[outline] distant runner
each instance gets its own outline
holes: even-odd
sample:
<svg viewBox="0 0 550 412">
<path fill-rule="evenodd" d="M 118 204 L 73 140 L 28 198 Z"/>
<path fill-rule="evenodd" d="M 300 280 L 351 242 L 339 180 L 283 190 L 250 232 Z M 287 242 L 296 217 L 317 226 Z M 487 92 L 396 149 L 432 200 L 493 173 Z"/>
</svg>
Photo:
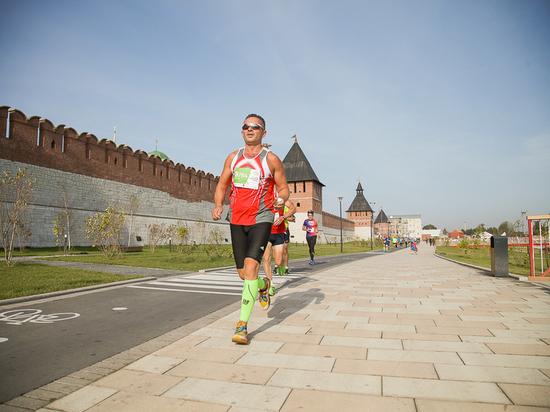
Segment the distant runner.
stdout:
<svg viewBox="0 0 550 412">
<path fill-rule="evenodd" d="M 312 210 L 308 210 L 308 218 L 304 221 L 302 229 L 306 231 L 306 238 L 309 248 L 310 260 L 309 264 L 311 265 L 315 264 L 314 258 L 315 252 L 315 248 L 317 237 L 318 225 L 316 219 L 313 218 L 314 214 Z"/>
</svg>

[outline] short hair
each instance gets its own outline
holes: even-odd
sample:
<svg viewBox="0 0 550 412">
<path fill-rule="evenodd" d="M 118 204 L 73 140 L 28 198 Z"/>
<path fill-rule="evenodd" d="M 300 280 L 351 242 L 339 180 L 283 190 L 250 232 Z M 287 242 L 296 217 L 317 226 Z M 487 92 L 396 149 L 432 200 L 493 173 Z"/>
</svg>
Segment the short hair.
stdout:
<svg viewBox="0 0 550 412">
<path fill-rule="evenodd" d="M 251 117 L 255 117 L 260 119 L 262 121 L 264 130 L 266 130 L 265 125 L 266 127 L 266 125 L 265 121 L 263 117 L 257 114 L 251 113 L 246 116 L 245 120 Z"/>
</svg>

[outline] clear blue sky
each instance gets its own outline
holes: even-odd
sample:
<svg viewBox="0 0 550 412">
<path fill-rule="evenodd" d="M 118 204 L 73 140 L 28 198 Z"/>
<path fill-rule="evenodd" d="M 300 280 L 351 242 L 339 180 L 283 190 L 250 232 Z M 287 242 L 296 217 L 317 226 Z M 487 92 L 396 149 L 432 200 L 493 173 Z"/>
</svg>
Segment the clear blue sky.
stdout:
<svg viewBox="0 0 550 412">
<path fill-rule="evenodd" d="M 243 145 L 239 129 L 246 114 L 255 111 L 265 117 L 268 131 L 265 141 L 282 160 L 290 148 L 294 134 L 323 185 L 324 211 L 339 215 L 339 196 L 343 196 L 343 211 L 351 205 L 359 178 L 366 198 L 377 212 L 382 207 L 387 214 L 421 213 L 423 225 L 431 223 L 442 229 L 498 225 L 504 221 L 516 221 L 524 210 L 531 214 L 550 214 L 550 0 L 426 1 L 168 1 L 38 1 L 20 0 L 0 2 L 0 103 L 86 133 L 111 139 L 116 125 L 118 143 L 149 152 L 156 147 L 175 161 L 219 176 L 227 154 Z"/>
</svg>

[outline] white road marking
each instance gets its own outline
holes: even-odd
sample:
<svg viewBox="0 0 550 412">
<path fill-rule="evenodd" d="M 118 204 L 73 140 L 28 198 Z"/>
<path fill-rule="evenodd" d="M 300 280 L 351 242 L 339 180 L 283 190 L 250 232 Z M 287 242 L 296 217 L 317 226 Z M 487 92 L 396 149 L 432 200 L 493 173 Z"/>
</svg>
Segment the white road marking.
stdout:
<svg viewBox="0 0 550 412">
<path fill-rule="evenodd" d="M 224 269 L 216 271 L 200 272 L 195 275 L 178 277 L 166 279 L 161 279 L 143 284 L 126 286 L 136 289 L 198 293 L 217 294 L 239 296 L 242 294 L 243 282 L 240 278 L 236 269 Z M 273 283 L 276 287 L 290 279 L 299 278 L 303 275 L 299 272 L 294 272 L 285 276 L 273 276 Z"/>
</svg>

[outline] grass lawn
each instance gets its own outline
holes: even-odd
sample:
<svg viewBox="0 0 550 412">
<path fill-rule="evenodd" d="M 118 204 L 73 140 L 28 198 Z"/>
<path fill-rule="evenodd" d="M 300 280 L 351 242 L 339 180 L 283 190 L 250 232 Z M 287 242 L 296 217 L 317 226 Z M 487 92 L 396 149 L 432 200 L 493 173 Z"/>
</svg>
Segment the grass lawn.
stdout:
<svg viewBox="0 0 550 412">
<path fill-rule="evenodd" d="M 231 253 L 231 245 L 220 245 L 218 257 L 210 258 L 202 246 L 197 247 L 195 251 L 187 253 L 177 252 L 173 246 L 171 253 L 167 246 L 157 247 L 153 253 L 145 246 L 142 252 L 125 253 L 122 259 L 115 257 L 107 258 L 100 254 L 61 256 L 45 258 L 49 260 L 76 261 L 80 262 L 155 268 L 176 270 L 191 271 L 220 267 L 234 266 L 234 260 Z M 291 244 L 289 248 L 290 259 L 309 258 L 309 253 L 307 245 Z M 340 254 L 340 244 L 334 245 L 316 245 L 316 257 Z M 370 246 L 348 243 L 343 246 L 344 254 L 365 252 L 370 251 Z M 381 248 L 374 246 L 375 250 Z"/>
<path fill-rule="evenodd" d="M 43 256 L 43 259 L 91 263 L 167 269 L 187 271 L 197 271 L 210 268 L 234 266 L 230 245 L 221 245 L 219 249 L 218 257 L 210 258 L 202 246 L 197 247 L 193 252 L 184 253 L 178 252 L 173 245 L 171 254 L 167 246 L 156 247 L 155 253 L 151 253 L 148 247 L 144 247 L 142 252 L 127 253 L 121 258 L 116 257 L 106 258 L 95 248 L 74 248 L 69 256 L 65 256 L 58 248 L 25 249 L 21 256 Z M 112 274 L 101 272 L 55 267 L 35 263 L 19 262 L 13 267 L 7 268 L 0 260 L 0 300 L 102 284 L 138 278 L 129 276 Z M 309 258 L 308 245 L 291 244 L 289 249 L 290 259 Z M 340 244 L 332 245 L 316 245 L 316 257 L 340 254 Z M 344 244 L 343 249 L 345 254 L 366 252 L 370 251 L 370 245 L 362 245 L 357 242 Z M 381 249 L 375 245 L 374 249 Z M 13 256 L 19 256 L 18 252 Z"/>
<path fill-rule="evenodd" d="M 57 255 L 62 255 L 63 251 L 58 247 L 42 248 L 34 248 L 26 247 L 21 254 L 17 248 L 14 252 L 14 257 L 44 256 Z M 70 254 L 95 254 L 99 253 L 99 249 L 89 246 L 91 247 L 76 247 L 71 250 Z"/>
<path fill-rule="evenodd" d="M 465 255 L 463 250 L 455 247 L 437 246 L 436 253 L 441 255 L 447 258 L 466 263 L 491 269 L 491 265 L 490 248 L 485 247 L 477 249 L 471 248 Z M 509 257 L 509 272 L 512 273 L 524 276 L 530 276 L 530 270 L 526 248 L 509 248 L 508 259 Z M 540 277 L 540 267 L 541 265 L 540 258 L 535 259 L 535 264 L 537 273 Z M 547 263 L 545 263 L 545 268 L 547 268 Z"/>
<path fill-rule="evenodd" d="M 114 274 L 96 271 L 92 271 L 76 269 L 61 268 L 34 263 L 19 262 L 15 266 L 7 267 L 0 261 L 0 300 L 29 296 L 46 293 L 90 286 L 138 278 L 137 276 L 131 276 Z"/>
</svg>

